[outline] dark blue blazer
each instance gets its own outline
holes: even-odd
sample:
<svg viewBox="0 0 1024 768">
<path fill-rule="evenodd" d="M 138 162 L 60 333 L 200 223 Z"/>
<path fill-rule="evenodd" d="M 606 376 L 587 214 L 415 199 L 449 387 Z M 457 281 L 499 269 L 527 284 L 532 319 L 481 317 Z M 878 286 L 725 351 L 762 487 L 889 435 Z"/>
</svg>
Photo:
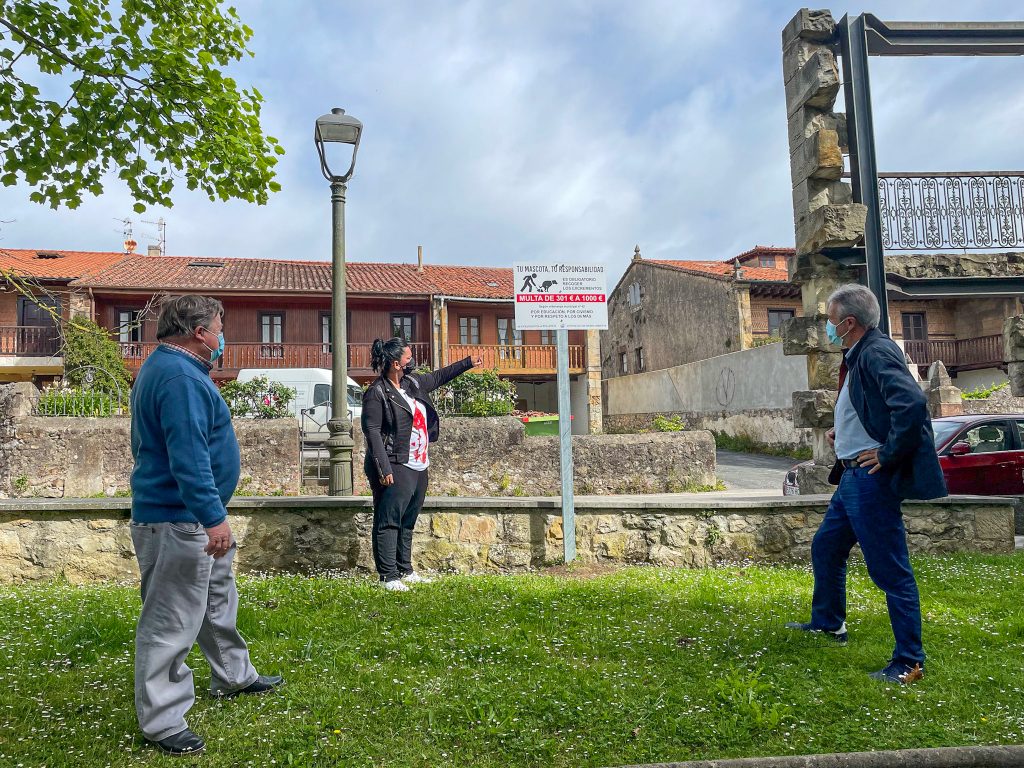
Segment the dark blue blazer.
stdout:
<svg viewBox="0 0 1024 768">
<path fill-rule="evenodd" d="M 891 339 L 876 329 L 870 329 L 846 357 L 847 380 L 851 402 L 868 435 L 883 446 L 878 451 L 882 474 L 888 480 L 893 491 L 899 498 L 928 499 L 947 496 L 947 489 L 936 452 L 926 396 L 909 372 L 903 353 Z M 844 470 L 842 462 L 837 462 L 828 478 L 832 484 L 838 484 Z"/>
</svg>

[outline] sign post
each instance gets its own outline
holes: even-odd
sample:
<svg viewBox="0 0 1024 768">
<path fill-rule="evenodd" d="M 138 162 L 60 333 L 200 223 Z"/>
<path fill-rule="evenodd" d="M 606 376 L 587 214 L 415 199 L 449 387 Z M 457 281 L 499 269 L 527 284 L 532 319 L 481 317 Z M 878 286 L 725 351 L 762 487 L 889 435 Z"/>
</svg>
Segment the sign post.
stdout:
<svg viewBox="0 0 1024 768">
<path fill-rule="evenodd" d="M 575 558 L 576 547 L 571 428 L 571 404 L 569 370 L 569 330 L 607 329 L 607 286 L 605 265 L 598 264 L 550 262 L 533 264 L 515 264 L 512 271 L 516 289 L 515 322 L 517 330 L 555 330 L 556 334 L 562 516 L 564 559 L 567 564 Z"/>
</svg>

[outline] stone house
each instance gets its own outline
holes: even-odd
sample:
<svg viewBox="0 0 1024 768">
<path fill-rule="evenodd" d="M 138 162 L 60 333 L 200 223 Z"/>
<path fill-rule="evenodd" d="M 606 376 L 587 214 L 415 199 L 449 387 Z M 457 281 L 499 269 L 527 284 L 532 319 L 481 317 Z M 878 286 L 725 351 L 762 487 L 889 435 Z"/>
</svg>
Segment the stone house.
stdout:
<svg viewBox="0 0 1024 768">
<path fill-rule="evenodd" d="M 146 254 L 57 252 L 44 263 L 87 264 L 65 278 L 64 294 L 74 300 L 59 299 L 65 317 L 71 312 L 94 319 L 117 339 L 128 368 L 134 373 L 157 345 L 152 297 L 164 294 L 201 293 L 217 296 L 225 305 L 225 351 L 212 375 L 218 381 L 232 380 L 242 368 L 330 368 L 332 357 L 331 306 L 332 275 L 330 262 L 241 258 L 200 258 L 165 256 L 156 247 Z M 515 329 L 512 269 L 424 264 L 421 254 L 416 263 L 347 262 L 347 359 L 350 377 L 364 383 L 372 379 L 370 349 L 373 339 L 400 336 L 407 340 L 417 361 L 437 368 L 468 355 L 482 355 L 486 366 L 516 383 L 522 409 L 557 411 L 556 348 L 553 333 Z M 570 387 L 576 432 L 599 431 L 601 408 L 597 332 L 572 331 L 569 340 Z M 0 381 L 35 380 L 40 383 L 64 370 L 55 341 L 45 351 L 46 368 L 34 372 L 18 364 L 17 356 L 0 348 Z M 29 251 L 0 251 L 0 264 L 30 278 L 43 275 Z M 39 333 L 32 322 L 16 326 L 0 327 L 0 334 Z"/>
<path fill-rule="evenodd" d="M 602 375 L 605 379 L 680 365 L 757 346 L 779 339 L 779 328 L 785 320 L 803 315 L 799 286 L 789 280 L 789 265 L 794 249 L 757 246 L 727 261 L 695 260 L 653 260 L 643 258 L 637 247 L 632 261 L 608 299 L 609 328 L 601 336 Z M 1001 328 L 1006 317 L 1021 312 L 1019 296 L 913 298 L 900 294 L 900 279 L 920 272 L 922 256 L 891 256 L 889 316 L 894 339 L 900 340 L 923 376 L 931 362 L 942 360 L 961 389 L 1005 380 Z M 931 255 L 932 263 L 944 257 Z"/>
</svg>

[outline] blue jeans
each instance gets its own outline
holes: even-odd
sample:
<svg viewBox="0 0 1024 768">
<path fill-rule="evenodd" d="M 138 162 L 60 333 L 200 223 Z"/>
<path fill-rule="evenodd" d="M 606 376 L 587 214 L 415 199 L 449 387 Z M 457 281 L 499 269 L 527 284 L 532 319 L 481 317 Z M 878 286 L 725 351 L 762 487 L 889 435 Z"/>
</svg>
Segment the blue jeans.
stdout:
<svg viewBox="0 0 1024 768">
<path fill-rule="evenodd" d="M 811 623 L 814 628 L 829 631 L 839 630 L 846 618 L 846 570 L 849 554 L 855 542 L 860 544 L 869 575 L 875 585 L 885 593 L 889 616 L 895 640 L 892 661 L 910 666 L 920 663 L 924 668 L 925 656 L 922 645 L 920 597 L 909 557 L 900 500 L 891 490 L 884 470 L 872 475 L 862 468 L 847 468 L 812 543 L 812 558 L 814 577 Z"/>
</svg>

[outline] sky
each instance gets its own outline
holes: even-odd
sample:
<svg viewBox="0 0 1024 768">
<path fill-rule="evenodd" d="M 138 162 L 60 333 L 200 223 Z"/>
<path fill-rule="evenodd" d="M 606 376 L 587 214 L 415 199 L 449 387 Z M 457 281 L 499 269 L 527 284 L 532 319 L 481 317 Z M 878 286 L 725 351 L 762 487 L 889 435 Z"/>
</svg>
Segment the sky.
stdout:
<svg viewBox="0 0 1024 768">
<path fill-rule="evenodd" d="M 238 202 L 211 202 L 203 195 L 176 188 L 174 207 L 134 214 L 129 196 L 116 177 L 74 212 L 31 204 L 27 185 L 0 189 L 0 248 L 120 250 L 122 219 L 131 218 L 140 252 L 156 239 L 156 227 L 142 220 L 166 219 L 168 255 L 330 260 L 330 192 L 318 166 L 312 135 L 315 118 L 338 105 L 366 126 L 345 209 L 349 260 L 413 263 L 418 244 L 431 263 L 500 266 L 542 259 L 606 263 L 612 286 L 638 244 L 647 259 L 727 259 L 756 245 L 793 246 L 793 233 L 785 107 L 781 69 L 781 31 L 800 5 L 766 0 L 635 0 L 629 3 L 607 0 L 461 0 L 362 2 L 315 0 L 237 0 L 236 9 L 255 33 L 250 46 L 256 56 L 230 69 L 239 83 L 257 87 L 264 96 L 263 125 L 288 150 L 277 167 L 283 188 L 264 206 Z M 1024 57 L 872 59 L 871 72 L 880 171 L 1024 169 Z M 1024 20 L 1020 0 L 882 0 L 868 7 L 831 7 L 835 16 L 867 10 L 886 20 Z"/>
</svg>

